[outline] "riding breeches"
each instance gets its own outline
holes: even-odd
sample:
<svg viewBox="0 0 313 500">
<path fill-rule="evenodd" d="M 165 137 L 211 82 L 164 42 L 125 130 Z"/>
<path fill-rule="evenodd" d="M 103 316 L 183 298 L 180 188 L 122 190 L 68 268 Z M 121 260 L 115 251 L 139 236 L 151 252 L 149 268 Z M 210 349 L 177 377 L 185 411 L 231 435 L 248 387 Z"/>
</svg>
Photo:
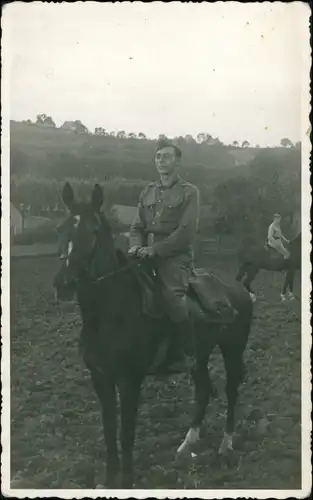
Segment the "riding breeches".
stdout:
<svg viewBox="0 0 313 500">
<path fill-rule="evenodd" d="M 281 240 L 282 239 L 277 239 L 271 238 L 268 242 L 269 245 L 282 255 L 285 257 L 283 258 L 288 258 L 290 254 L 289 252 L 284 246 Z"/>
<path fill-rule="evenodd" d="M 187 295 L 186 297 L 191 271 L 191 265 L 189 259 L 182 257 L 176 257 L 169 259 L 159 259 L 155 266 L 155 269 L 161 282 L 162 290 L 162 294 L 166 309 L 169 316 L 172 321 L 177 322 L 183 321 L 187 319 L 189 314 L 188 310 Z"/>
</svg>

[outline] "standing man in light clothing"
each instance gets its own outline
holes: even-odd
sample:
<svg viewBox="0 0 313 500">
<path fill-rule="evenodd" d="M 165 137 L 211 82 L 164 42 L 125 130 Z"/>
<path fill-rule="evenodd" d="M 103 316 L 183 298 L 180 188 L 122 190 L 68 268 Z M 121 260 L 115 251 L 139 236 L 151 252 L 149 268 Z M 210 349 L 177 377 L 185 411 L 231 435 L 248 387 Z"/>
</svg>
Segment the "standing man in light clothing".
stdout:
<svg viewBox="0 0 313 500">
<path fill-rule="evenodd" d="M 157 148 L 155 156 L 155 164 L 160 180 L 151 183 L 142 191 L 139 201 L 137 214 L 130 228 L 130 255 L 136 254 L 141 258 L 152 257 L 154 266 L 162 285 L 163 297 L 168 314 L 173 323 L 173 332 L 177 346 L 176 350 L 177 360 L 173 360 L 172 371 L 182 371 L 186 369 L 186 359 L 184 348 L 186 341 L 190 344 L 193 336 L 192 325 L 188 309 L 186 296 L 193 259 L 193 243 L 198 226 L 199 214 L 199 192 L 197 187 L 183 180 L 179 175 L 182 154 L 179 148 L 166 141 L 162 141 Z"/>
</svg>

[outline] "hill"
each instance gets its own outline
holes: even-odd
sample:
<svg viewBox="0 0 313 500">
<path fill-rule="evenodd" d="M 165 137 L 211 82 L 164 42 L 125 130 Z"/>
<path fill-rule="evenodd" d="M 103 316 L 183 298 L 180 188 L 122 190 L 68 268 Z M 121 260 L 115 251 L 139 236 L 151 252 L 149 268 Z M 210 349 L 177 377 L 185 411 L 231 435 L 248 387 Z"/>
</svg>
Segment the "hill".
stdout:
<svg viewBox="0 0 313 500">
<path fill-rule="evenodd" d="M 55 128 L 11 121 L 11 149 L 10 153 L 11 181 L 11 200 L 17 206 L 21 203 L 28 207 L 32 215 L 46 215 L 50 211 L 62 209 L 60 194 L 64 181 L 70 179 L 78 195 L 84 197 L 89 196 L 92 184 L 99 181 L 103 186 L 107 208 L 114 204 L 136 206 L 141 188 L 156 177 L 153 159 L 156 144 L 155 140 L 96 135 L 84 133 L 82 134 Z M 181 174 L 187 180 L 197 185 L 200 189 L 202 205 L 208 205 L 213 209 L 208 212 L 211 227 L 214 219 L 227 219 L 234 230 L 242 231 L 244 221 L 244 230 L 251 231 L 251 227 L 259 219 L 259 225 L 265 227 L 273 213 L 277 212 L 292 214 L 299 210 L 300 197 L 301 154 L 299 149 L 286 147 L 268 148 L 237 147 L 218 144 L 200 144 L 178 137 L 177 142 L 183 153 Z"/>
<path fill-rule="evenodd" d="M 155 174 L 152 160 L 156 144 L 155 140 L 141 139 L 118 138 L 113 136 L 99 136 L 91 134 L 78 134 L 60 129 L 43 127 L 33 124 L 27 124 L 11 121 L 11 165 L 12 173 L 18 173 L 22 169 L 24 173 L 46 175 L 53 178 L 64 178 L 64 166 L 68 176 L 79 174 L 81 178 L 95 174 L 101 177 L 119 176 L 130 179 L 151 179 Z M 206 170 L 228 170 L 246 163 L 246 158 L 238 156 L 240 148 L 218 145 L 211 145 L 192 143 L 188 143 L 180 139 L 179 145 L 183 153 L 182 168 L 186 170 L 191 168 L 203 178 Z M 253 148 L 246 148 L 243 154 L 253 158 L 260 150 Z"/>
</svg>

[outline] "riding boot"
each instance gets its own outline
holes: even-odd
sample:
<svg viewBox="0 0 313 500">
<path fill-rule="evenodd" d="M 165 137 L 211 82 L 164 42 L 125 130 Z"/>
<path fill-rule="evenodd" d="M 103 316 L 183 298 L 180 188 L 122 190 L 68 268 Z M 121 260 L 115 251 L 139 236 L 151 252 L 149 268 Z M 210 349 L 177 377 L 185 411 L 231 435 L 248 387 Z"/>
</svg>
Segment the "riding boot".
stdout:
<svg viewBox="0 0 313 500">
<path fill-rule="evenodd" d="M 179 322 L 173 323 L 172 341 L 168 350 L 167 356 L 163 365 L 158 369 L 164 374 L 179 373 L 188 372 L 191 366 L 194 353 L 193 342 L 194 342 L 193 335 L 193 324 L 190 318 Z"/>
</svg>

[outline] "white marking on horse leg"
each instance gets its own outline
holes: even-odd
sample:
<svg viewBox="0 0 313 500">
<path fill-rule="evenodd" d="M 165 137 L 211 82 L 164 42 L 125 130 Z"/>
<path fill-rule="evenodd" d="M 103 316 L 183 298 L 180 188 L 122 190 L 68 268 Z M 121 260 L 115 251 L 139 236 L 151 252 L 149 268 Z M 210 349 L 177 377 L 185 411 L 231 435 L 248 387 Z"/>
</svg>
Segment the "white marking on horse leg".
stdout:
<svg viewBox="0 0 313 500">
<path fill-rule="evenodd" d="M 252 302 L 254 302 L 255 304 L 256 300 L 256 295 L 254 293 L 250 292 L 249 292 Z"/>
<path fill-rule="evenodd" d="M 177 450 L 178 455 L 179 454 L 181 453 L 186 449 L 187 449 L 189 445 L 195 444 L 199 439 L 200 432 L 200 428 L 198 427 L 196 428 L 190 428 L 186 435 L 185 439 L 182 444 L 181 444 Z"/>
<path fill-rule="evenodd" d="M 223 455 L 224 454 L 229 450 L 233 450 L 232 442 L 233 440 L 233 435 L 228 433 L 224 432 L 224 436 L 220 446 L 219 449 L 219 454 Z"/>
<path fill-rule="evenodd" d="M 65 259 L 66 267 L 70 266 L 69 265 L 69 256 L 71 255 L 73 247 L 73 243 L 74 242 L 70 241 L 68 243 L 68 251 L 66 257 L 65 255 Z"/>
<path fill-rule="evenodd" d="M 280 294 L 281 300 L 282 302 L 286 301 L 286 296 L 282 293 Z"/>
<path fill-rule="evenodd" d="M 289 291 L 288 294 L 288 299 L 290 300 L 294 300 L 295 298 L 295 297 L 294 293 Z"/>
</svg>

